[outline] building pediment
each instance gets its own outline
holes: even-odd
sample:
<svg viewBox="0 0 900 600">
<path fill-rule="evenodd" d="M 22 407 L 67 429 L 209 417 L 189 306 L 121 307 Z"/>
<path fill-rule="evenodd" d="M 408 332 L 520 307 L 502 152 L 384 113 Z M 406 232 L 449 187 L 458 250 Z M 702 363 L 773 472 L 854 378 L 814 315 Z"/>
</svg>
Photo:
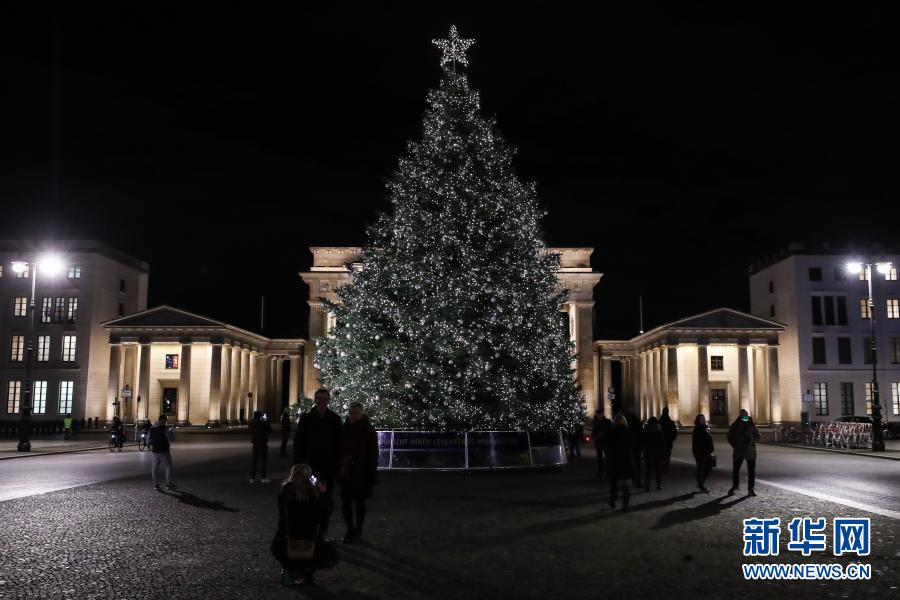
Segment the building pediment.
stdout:
<svg viewBox="0 0 900 600">
<path fill-rule="evenodd" d="M 228 326 L 224 323 L 180 309 L 166 305 L 162 305 L 150 309 L 108 321 L 102 324 L 104 327 L 127 328 L 155 327 L 180 328 L 213 327 L 220 328 Z"/>
<path fill-rule="evenodd" d="M 768 329 L 776 332 L 784 329 L 784 325 L 776 322 L 751 315 L 743 312 L 728 308 L 720 308 L 692 316 L 664 325 L 656 329 L 717 329 L 738 330 L 742 329 L 753 330 L 763 330 Z"/>
</svg>

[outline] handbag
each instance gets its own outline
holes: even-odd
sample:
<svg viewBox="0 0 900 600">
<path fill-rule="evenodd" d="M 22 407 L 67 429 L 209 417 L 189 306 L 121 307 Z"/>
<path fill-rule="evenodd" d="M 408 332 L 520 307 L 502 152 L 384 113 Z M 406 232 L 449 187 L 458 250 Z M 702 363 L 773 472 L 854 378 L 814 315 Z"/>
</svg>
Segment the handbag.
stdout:
<svg viewBox="0 0 900 600">
<path fill-rule="evenodd" d="M 316 540 L 296 539 L 286 538 L 287 546 L 287 558 L 291 560 L 310 560 L 314 557 Z"/>
</svg>

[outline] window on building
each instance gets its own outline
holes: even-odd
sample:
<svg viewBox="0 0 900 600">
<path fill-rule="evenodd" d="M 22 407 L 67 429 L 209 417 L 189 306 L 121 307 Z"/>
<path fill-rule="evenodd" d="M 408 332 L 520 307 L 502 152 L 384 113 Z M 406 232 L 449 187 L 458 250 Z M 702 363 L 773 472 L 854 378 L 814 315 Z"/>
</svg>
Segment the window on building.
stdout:
<svg viewBox="0 0 900 600">
<path fill-rule="evenodd" d="M 55 302 L 53 317 L 53 322 L 58 323 L 63 322 L 65 318 L 66 304 L 66 299 L 61 297 L 56 297 Z"/>
<path fill-rule="evenodd" d="M 36 362 L 45 362 L 49 361 L 50 353 L 50 335 L 41 335 L 37 337 L 37 347 Z"/>
<path fill-rule="evenodd" d="M 863 267 L 859 273 L 858 277 L 859 281 L 868 281 L 868 268 L 864 266 Z"/>
<path fill-rule="evenodd" d="M 124 316 L 125 312 L 125 306 L 123 302 L 119 302 L 118 305 L 118 315 L 120 316 Z"/>
<path fill-rule="evenodd" d="M 28 297 L 15 297 L 14 304 L 14 316 L 19 317 L 23 317 L 27 316 L 28 304 Z"/>
<path fill-rule="evenodd" d="M 891 337 L 892 353 L 892 363 L 896 364 L 900 364 L 900 337 Z"/>
<path fill-rule="evenodd" d="M 10 362 L 21 362 L 23 361 L 25 346 L 25 338 L 21 335 L 12 335 L 10 343 Z"/>
<path fill-rule="evenodd" d="M 67 380 L 69 381 L 60 381 L 59 386 L 59 414 L 68 414 L 72 412 L 73 395 L 74 387 L 74 381 Z"/>
<path fill-rule="evenodd" d="M 836 296 L 837 322 L 838 326 L 846 326 L 848 321 L 847 316 L 847 302 L 846 297 L 842 296 Z"/>
<path fill-rule="evenodd" d="M 872 386 L 871 382 L 865 382 L 865 391 L 866 413 L 868 416 L 872 416 Z"/>
<path fill-rule="evenodd" d="M 52 298 L 46 297 L 42 299 L 41 322 L 44 323 L 50 323 L 52 318 Z"/>
<path fill-rule="evenodd" d="M 20 409 L 20 403 L 22 387 L 22 382 L 20 381 L 12 380 L 8 382 L 7 391 L 7 414 L 17 414 Z"/>
<path fill-rule="evenodd" d="M 893 415 L 897 416 L 900 415 L 900 382 L 891 382 L 891 402 Z"/>
<path fill-rule="evenodd" d="M 827 386 L 827 382 L 815 382 L 813 390 L 816 415 L 828 415 Z"/>
<path fill-rule="evenodd" d="M 853 415 L 855 410 L 854 406 L 853 387 L 853 382 L 840 382 L 841 392 L 841 415 Z"/>
<path fill-rule="evenodd" d="M 839 364 L 852 364 L 852 346 L 850 337 L 837 337 L 838 347 L 838 360 Z"/>
<path fill-rule="evenodd" d="M 887 319 L 896 319 L 900 318 L 900 299 L 887 299 L 886 303 L 887 311 Z"/>
<path fill-rule="evenodd" d="M 66 312 L 66 319 L 68 323 L 75 323 L 77 320 L 78 297 L 69 297 Z"/>
<path fill-rule="evenodd" d="M 833 296 L 826 296 L 823 298 L 824 302 L 824 307 L 825 325 L 835 325 L 835 305 Z"/>
<path fill-rule="evenodd" d="M 813 364 L 827 364 L 826 351 L 826 341 L 824 337 L 813 337 L 812 342 Z"/>
<path fill-rule="evenodd" d="M 47 381 L 43 380 L 33 381 L 33 393 L 32 412 L 35 414 L 46 414 L 47 385 Z"/>
<path fill-rule="evenodd" d="M 74 362 L 76 359 L 76 335 L 65 335 L 63 338 L 61 360 L 64 362 Z"/>
<path fill-rule="evenodd" d="M 885 281 L 897 281 L 898 277 L 897 268 L 892 266 L 885 274 Z"/>
<path fill-rule="evenodd" d="M 119 291 L 123 293 L 126 291 L 126 284 L 125 280 L 120 278 L 119 285 Z"/>
<path fill-rule="evenodd" d="M 834 272 L 834 281 L 846 281 L 847 272 L 845 267 L 835 267 Z"/>
<path fill-rule="evenodd" d="M 867 299 L 859 299 L 860 314 L 860 318 L 866 320 L 871 318 L 871 313 L 869 304 Z"/>
<path fill-rule="evenodd" d="M 165 369 L 179 369 L 179 354 L 165 354 Z"/>
<path fill-rule="evenodd" d="M 873 364 L 872 341 L 872 337 L 863 337 L 863 346 L 864 364 Z"/>
<path fill-rule="evenodd" d="M 16 278 L 28 278 L 30 277 L 31 265 L 26 263 L 23 270 L 20 272 L 16 272 Z"/>
<path fill-rule="evenodd" d="M 774 318 L 776 315 L 775 306 L 773 303 L 771 306 L 770 304 L 770 309 L 769 314 L 770 312 L 770 318 Z"/>
<path fill-rule="evenodd" d="M 0 264 L 0 278 L 2 278 L 3 274 L 3 266 L 4 265 Z"/>
<path fill-rule="evenodd" d="M 808 273 L 809 281 L 813 281 L 817 282 L 822 280 L 822 269 L 818 267 L 812 267 L 808 269 Z"/>
<path fill-rule="evenodd" d="M 772 294 L 774 293 L 774 281 L 769 281 L 768 285 L 769 293 Z"/>
<path fill-rule="evenodd" d="M 812 296 L 811 299 L 812 323 L 815 326 L 819 326 L 823 324 L 822 311 L 822 298 L 819 296 Z"/>
<path fill-rule="evenodd" d="M 70 265 L 68 271 L 68 279 L 76 279 L 80 278 L 81 274 L 81 270 L 79 265 Z"/>
<path fill-rule="evenodd" d="M 710 356 L 710 369 L 713 370 L 720 370 L 718 371 L 724 370 L 724 356 Z"/>
</svg>

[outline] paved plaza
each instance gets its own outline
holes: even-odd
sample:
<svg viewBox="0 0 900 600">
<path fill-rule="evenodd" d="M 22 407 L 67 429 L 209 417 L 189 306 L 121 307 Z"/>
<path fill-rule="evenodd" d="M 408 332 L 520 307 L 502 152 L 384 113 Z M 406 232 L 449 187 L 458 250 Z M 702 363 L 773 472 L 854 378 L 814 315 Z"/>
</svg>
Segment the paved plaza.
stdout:
<svg viewBox="0 0 900 600">
<path fill-rule="evenodd" d="M 719 466 L 710 479 L 711 494 L 694 493 L 687 436 L 681 437 L 663 490 L 635 494 L 630 513 L 609 510 L 605 483 L 595 479 L 592 452 L 563 471 L 487 473 L 382 473 L 362 543 L 340 547 L 340 564 L 317 575 L 317 588 L 287 589 L 278 583 L 279 566 L 267 550 L 276 525 L 276 484 L 248 484 L 249 450 L 241 436 L 184 435 L 173 448 L 177 492 L 154 492 L 149 481 L 150 456 L 130 449 L 122 453 L 86 452 L 0 461 L 3 486 L 0 498 L 0 598 L 176 598 L 180 599 L 289 598 L 768 598 L 782 594 L 792 598 L 892 597 L 900 585 L 899 500 L 900 462 L 768 446 L 760 447 L 758 497 L 726 496 L 730 471 Z M 741 574 L 742 518 L 769 518 L 867 516 L 872 518 L 872 556 L 861 560 L 872 564 L 872 581 L 746 582 Z M 826 554 L 807 559 L 782 551 L 781 562 L 852 562 Z M 271 448 L 271 477 L 282 478 L 289 464 Z M 336 513 L 332 533 L 340 537 L 344 529 Z M 720 460 L 728 455 L 718 437 Z"/>
</svg>

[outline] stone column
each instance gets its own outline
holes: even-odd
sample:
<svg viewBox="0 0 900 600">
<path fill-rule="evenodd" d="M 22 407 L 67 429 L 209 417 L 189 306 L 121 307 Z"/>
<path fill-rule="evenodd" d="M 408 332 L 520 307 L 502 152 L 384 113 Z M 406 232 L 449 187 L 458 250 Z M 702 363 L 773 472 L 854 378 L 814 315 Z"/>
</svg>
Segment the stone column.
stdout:
<svg viewBox="0 0 900 600">
<path fill-rule="evenodd" d="M 283 372 L 283 359 L 280 357 L 275 360 L 276 376 L 275 380 L 276 384 L 276 389 L 275 402 L 276 406 L 281 406 L 283 395 L 283 387 L 284 383 Z"/>
<path fill-rule="evenodd" d="M 211 347 L 211 358 L 210 375 L 209 398 L 208 417 L 207 426 L 218 426 L 220 423 L 220 416 L 222 396 L 222 354 L 223 348 L 221 343 L 213 343 Z"/>
<path fill-rule="evenodd" d="M 739 404 L 733 415 L 729 413 L 729 422 L 737 418 L 737 413 L 742 407 L 751 410 L 750 401 L 749 369 L 748 354 L 748 344 L 744 341 L 739 341 L 738 346 L 739 387 Z"/>
<path fill-rule="evenodd" d="M 229 411 L 230 415 L 229 419 L 232 424 L 238 423 L 239 418 L 241 389 L 242 351 L 239 346 L 234 346 L 232 349 L 231 374 L 231 393 Z"/>
<path fill-rule="evenodd" d="M 300 374 L 301 362 L 299 356 L 290 356 L 290 371 L 289 394 L 288 403 L 292 404 L 297 402 L 298 397 L 300 390 Z M 276 403 L 273 408 L 280 413 L 280 403 Z"/>
<path fill-rule="evenodd" d="M 778 362 L 778 349 L 777 345 L 769 345 L 768 350 L 768 381 L 769 403 L 771 419 L 773 425 L 781 425 L 783 416 L 780 395 L 779 367 Z"/>
<path fill-rule="evenodd" d="M 612 418 L 612 402 L 607 398 L 608 388 L 612 387 L 611 366 L 611 359 L 602 359 L 602 378 L 604 382 L 601 386 L 599 392 L 603 400 L 604 414 L 607 418 Z M 616 398 L 621 407 L 624 400 L 622 394 L 624 390 L 616 390 L 617 395 Z M 624 389 L 624 384 L 620 386 Z"/>
<path fill-rule="evenodd" d="M 108 380 L 107 402 L 105 408 L 103 416 L 108 424 L 112 421 L 116 407 L 113 403 L 117 400 L 120 388 L 120 378 L 122 355 L 122 347 L 120 343 L 114 343 L 110 342 L 110 356 Z"/>
<path fill-rule="evenodd" d="M 192 344 L 189 342 L 182 342 L 179 369 L 179 377 L 177 415 L 177 425 L 190 425 L 190 398 L 191 376 L 191 354 Z"/>
<path fill-rule="evenodd" d="M 259 391 L 257 378 L 258 376 L 258 352 L 254 350 L 249 353 L 248 362 L 249 369 L 248 378 L 248 393 L 253 394 L 252 398 L 248 398 L 248 406 L 247 410 L 248 420 L 251 418 L 254 411 L 258 410 L 259 402 Z"/>
<path fill-rule="evenodd" d="M 652 409 L 652 390 L 650 386 L 652 379 L 652 351 L 646 350 L 641 353 L 641 413 L 638 415 L 641 420 L 648 418 Z"/>
<path fill-rule="evenodd" d="M 666 359 L 666 379 L 667 377 L 666 395 L 667 405 L 672 419 L 677 421 L 680 417 L 679 404 L 679 389 L 678 372 L 677 345 L 669 345 L 666 350 L 667 354 Z"/>
<path fill-rule="evenodd" d="M 240 390 L 238 398 L 238 417 L 243 412 L 245 422 L 249 421 L 251 417 L 247 395 L 249 391 L 249 373 L 250 353 L 249 349 L 243 348 L 240 354 L 241 365 L 240 378 Z"/>
<path fill-rule="evenodd" d="M 704 340 L 698 342 L 698 399 L 697 412 L 704 414 L 708 421 L 710 417 L 709 403 L 710 399 L 709 372 L 708 342 Z"/>
<path fill-rule="evenodd" d="M 139 409 L 141 413 L 138 417 L 140 419 L 155 419 L 155 415 L 159 414 L 159 408 L 151 413 L 150 398 L 150 378 L 152 347 L 150 343 L 140 343 L 140 361 L 138 387 L 136 394 L 141 400 Z"/>
<path fill-rule="evenodd" d="M 594 411 L 599 409 L 602 411 L 605 404 L 605 397 L 603 393 L 603 386 L 600 351 L 597 347 L 594 347 L 592 352 L 593 374 L 592 387 L 594 391 L 595 404 L 593 410 L 588 406 L 589 411 L 588 416 L 593 417 Z"/>
<path fill-rule="evenodd" d="M 662 409 L 665 405 L 666 386 L 665 385 L 666 379 L 665 375 L 666 369 L 665 361 L 666 357 L 666 346 L 660 346 L 654 350 L 655 358 L 656 378 L 655 382 L 656 392 L 654 396 L 655 402 L 655 406 L 653 414 L 658 417 L 661 415 Z"/>
<path fill-rule="evenodd" d="M 315 367 L 317 349 L 316 338 L 323 337 L 326 333 L 326 315 L 323 309 L 320 301 L 309 300 L 310 309 L 309 318 L 309 342 L 305 358 L 304 372 L 304 394 L 308 397 L 312 398 L 316 389 L 321 388 L 320 373 L 319 369 Z"/>
<path fill-rule="evenodd" d="M 138 349 L 137 345 L 130 344 L 123 347 L 123 354 L 124 364 L 122 388 L 126 386 L 132 391 L 132 396 L 127 399 L 120 397 L 121 407 L 121 417 L 124 422 L 134 422 L 136 415 L 135 411 L 137 392 L 137 367 L 138 359 L 137 355 Z"/>
<path fill-rule="evenodd" d="M 233 350 L 230 344 L 224 344 L 222 348 L 222 380 L 220 397 L 221 397 L 219 417 L 220 424 L 225 425 L 229 424 L 231 420 L 231 408 L 232 358 Z"/>
<path fill-rule="evenodd" d="M 582 388 L 586 403 L 588 414 L 592 415 L 595 409 L 599 404 L 594 388 L 593 333 L 593 301 L 578 301 L 573 303 L 573 311 L 575 315 L 575 328 L 574 332 L 575 338 L 576 368 L 576 377 Z"/>
</svg>

